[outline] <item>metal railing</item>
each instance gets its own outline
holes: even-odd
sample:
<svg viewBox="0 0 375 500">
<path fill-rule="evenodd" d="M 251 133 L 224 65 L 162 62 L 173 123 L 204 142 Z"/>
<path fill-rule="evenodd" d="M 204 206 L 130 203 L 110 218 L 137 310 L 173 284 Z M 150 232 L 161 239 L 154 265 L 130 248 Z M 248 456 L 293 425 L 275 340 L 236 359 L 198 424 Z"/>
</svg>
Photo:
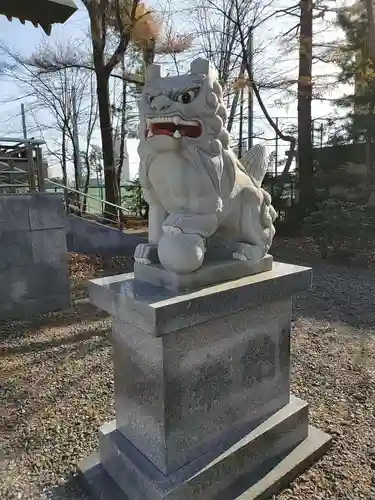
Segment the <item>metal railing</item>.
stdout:
<svg viewBox="0 0 375 500">
<path fill-rule="evenodd" d="M 111 225 L 116 227 L 120 230 L 123 230 L 125 226 L 125 216 L 131 215 L 125 207 L 111 203 L 98 197 L 93 196 L 83 192 L 48 179 L 45 179 L 46 187 L 47 192 L 59 192 L 63 193 L 65 209 L 68 214 L 73 214 L 98 222 Z"/>
<path fill-rule="evenodd" d="M 62 192 L 66 213 L 78 215 L 85 218 L 106 224 L 110 224 L 123 231 L 125 224 L 125 216 L 130 214 L 126 208 L 106 201 L 100 198 L 48 179 L 44 167 L 41 147 L 45 142 L 34 139 L 0 137 L 0 194 L 16 194 L 52 192 Z"/>
</svg>

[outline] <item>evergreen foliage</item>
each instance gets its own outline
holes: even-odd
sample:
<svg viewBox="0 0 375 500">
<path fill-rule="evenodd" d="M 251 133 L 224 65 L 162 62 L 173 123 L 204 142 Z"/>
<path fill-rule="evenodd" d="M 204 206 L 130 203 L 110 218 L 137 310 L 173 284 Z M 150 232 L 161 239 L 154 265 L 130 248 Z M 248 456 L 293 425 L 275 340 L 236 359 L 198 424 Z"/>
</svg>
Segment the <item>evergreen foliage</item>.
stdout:
<svg viewBox="0 0 375 500">
<path fill-rule="evenodd" d="M 323 258 L 332 255 L 348 258 L 355 258 L 370 250 L 375 240 L 375 209 L 367 205 L 368 198 L 375 186 L 375 114 L 375 69 L 370 57 L 368 42 L 368 19 L 365 11 L 358 6 L 338 12 L 337 24 L 345 33 L 345 42 L 335 48 L 334 60 L 340 69 L 339 83 L 352 85 L 353 91 L 336 101 L 337 105 L 348 110 L 346 123 L 331 138 L 331 147 L 321 150 L 315 160 L 315 172 L 318 209 L 304 220 L 304 233 L 314 239 L 318 245 Z M 367 174 L 362 176 L 347 172 L 345 166 L 348 162 L 367 164 Z"/>
<path fill-rule="evenodd" d="M 149 208 L 148 204 L 144 198 L 139 178 L 138 178 L 133 181 L 129 181 L 127 184 L 127 194 L 124 195 L 123 200 L 124 205 L 132 214 L 137 216 L 143 219 L 147 219 L 148 215 Z"/>
</svg>

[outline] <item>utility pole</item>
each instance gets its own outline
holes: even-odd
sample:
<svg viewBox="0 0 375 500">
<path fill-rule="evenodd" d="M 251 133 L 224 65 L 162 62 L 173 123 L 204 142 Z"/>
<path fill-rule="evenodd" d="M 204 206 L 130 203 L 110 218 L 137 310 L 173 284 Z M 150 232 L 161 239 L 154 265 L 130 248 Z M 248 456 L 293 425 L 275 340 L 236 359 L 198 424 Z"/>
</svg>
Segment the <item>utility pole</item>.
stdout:
<svg viewBox="0 0 375 500">
<path fill-rule="evenodd" d="M 243 144 L 243 118 L 244 98 L 244 89 L 242 85 L 240 92 L 240 112 L 239 133 L 239 137 L 238 152 L 238 156 L 239 160 L 242 156 Z"/>
<path fill-rule="evenodd" d="M 275 157 L 274 170 L 274 174 L 272 177 L 272 196 L 274 195 L 275 189 L 275 185 L 278 186 L 278 167 L 279 147 L 279 138 L 277 132 L 275 135 Z M 279 119 L 280 118 L 276 117 L 275 122 L 277 128 L 279 128 Z"/>
<path fill-rule="evenodd" d="M 279 147 L 279 138 L 277 133 L 275 136 L 275 179 L 277 182 L 278 170 L 278 165 Z M 275 121 L 277 128 L 279 128 L 279 119 L 277 116 Z"/>
<path fill-rule="evenodd" d="M 25 107 L 23 103 L 21 103 L 21 111 L 22 121 L 23 135 L 24 139 L 27 139 L 27 131 L 26 120 Z"/>
<path fill-rule="evenodd" d="M 77 107 L 76 98 L 76 93 L 73 87 L 71 92 L 72 108 L 72 123 L 74 144 L 75 160 L 75 171 L 76 187 L 78 191 L 80 191 L 81 185 L 81 177 L 82 179 L 81 170 L 81 163 L 79 142 L 78 119 Z"/>
<path fill-rule="evenodd" d="M 251 86 L 251 82 L 249 82 L 248 89 L 248 150 L 250 150 L 253 145 L 253 136 L 254 108 L 254 104 L 252 88 Z M 249 66 L 251 70 L 251 76 L 253 73 L 253 55 L 254 57 L 253 48 L 253 30 L 254 29 L 250 28 L 249 35 Z"/>
</svg>

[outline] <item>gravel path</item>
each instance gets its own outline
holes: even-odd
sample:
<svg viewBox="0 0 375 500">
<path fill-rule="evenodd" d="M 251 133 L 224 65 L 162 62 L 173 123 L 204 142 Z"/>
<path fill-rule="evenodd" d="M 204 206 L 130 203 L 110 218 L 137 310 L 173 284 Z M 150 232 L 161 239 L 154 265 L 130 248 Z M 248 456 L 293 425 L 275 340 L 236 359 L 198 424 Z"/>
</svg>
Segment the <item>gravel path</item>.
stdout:
<svg viewBox="0 0 375 500">
<path fill-rule="evenodd" d="M 98 447 L 97 428 L 104 422 L 113 418 L 113 383 L 108 336 L 111 320 L 81 299 L 69 310 L 39 317 L 30 322 L 0 323 L 1 339 L 6 348 L 2 360 L 2 401 L 4 409 L 5 453 L 3 480 L 0 487 L 0 499 L 74 500 L 86 498 L 74 477 L 77 462 Z M 311 423 L 332 434 L 334 441 L 331 451 L 275 498 L 279 500 L 350 500 L 375 498 L 375 270 L 337 267 L 318 261 L 314 264 L 314 290 L 296 297 L 292 352 L 293 369 L 292 376 L 293 392 L 310 403 Z"/>
</svg>

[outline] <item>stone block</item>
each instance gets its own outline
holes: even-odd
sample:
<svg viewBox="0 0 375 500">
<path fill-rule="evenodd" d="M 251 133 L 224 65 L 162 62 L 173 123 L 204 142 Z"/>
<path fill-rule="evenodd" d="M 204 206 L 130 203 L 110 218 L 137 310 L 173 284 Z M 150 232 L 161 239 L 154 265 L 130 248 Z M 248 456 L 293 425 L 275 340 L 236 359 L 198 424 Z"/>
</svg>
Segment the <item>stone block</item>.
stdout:
<svg viewBox="0 0 375 500">
<path fill-rule="evenodd" d="M 33 259 L 34 263 L 44 263 L 67 262 L 68 258 L 65 229 L 50 229 L 46 230 L 36 230 L 31 233 L 31 239 Z"/>
<path fill-rule="evenodd" d="M 0 299 L 0 321 L 11 320 L 23 320 L 31 317 L 39 313 L 38 302 L 37 298 L 32 298 L 22 297 L 21 299 L 15 300 L 8 296 L 7 300 Z"/>
<path fill-rule="evenodd" d="M 82 475 L 81 477 L 84 481 L 84 485 L 90 489 L 96 500 L 128 500 L 128 498 L 121 489 L 111 478 L 103 468 L 100 462 L 100 455 L 96 452 L 80 462 L 79 467 Z"/>
<path fill-rule="evenodd" d="M 42 262 L 34 265 L 32 269 L 28 270 L 27 275 L 26 274 L 28 280 L 30 293 L 35 297 L 42 299 L 62 293 L 65 293 L 70 290 L 70 285 L 68 268 L 66 260 L 61 262 L 50 262 L 52 263 Z"/>
<path fill-rule="evenodd" d="M 97 498 L 116 500 L 184 500 L 188 499 L 201 500 L 226 500 L 238 498 L 260 499 L 265 490 L 276 492 L 283 484 L 283 478 L 291 479 L 327 448 L 330 440 L 328 436 L 308 426 L 308 404 L 292 396 L 290 403 L 271 416 L 260 425 L 230 446 L 222 442 L 217 447 L 169 475 L 165 475 L 151 464 L 115 427 L 114 423 L 103 426 L 100 438 L 100 455 L 101 467 L 98 466 L 99 456 L 94 457 L 81 463 L 79 467 L 84 479 Z M 247 498 L 246 489 L 252 495 Z"/>
<path fill-rule="evenodd" d="M 127 333 L 123 336 L 119 331 L 124 325 L 113 326 L 112 334 L 115 387 L 115 405 L 117 422 L 123 433 L 129 439 L 155 464 L 162 470 L 167 470 L 166 463 L 166 427 L 164 406 L 165 400 L 165 387 L 163 369 L 163 348 L 162 339 L 153 337 L 138 329 L 125 327 Z"/>
<path fill-rule="evenodd" d="M 0 195 L 0 304 L 1 310 L 0 314 L 2 319 L 20 319 L 42 313 L 68 307 L 70 303 L 70 289 L 66 243 L 65 216 L 60 195 L 50 194 L 30 194 L 26 195 Z"/>
<path fill-rule="evenodd" d="M 31 266 L 33 261 L 33 256 L 31 240 L 31 233 L 26 231 L 7 231 L 1 233 L 0 240 L 0 272 L 9 269 L 14 266 Z"/>
<path fill-rule="evenodd" d="M 50 312 L 57 311 L 64 309 L 69 308 L 71 304 L 71 300 L 70 287 L 64 286 L 59 291 L 47 296 L 37 298 L 37 303 L 36 314 L 42 314 Z"/>
<path fill-rule="evenodd" d="M 100 282 L 97 280 L 91 280 L 89 283 L 89 295 L 91 303 L 95 304 L 98 308 L 112 315 L 115 315 L 115 311 L 116 295 L 115 291 L 111 287 L 112 283 L 118 283 L 118 275 L 100 278 Z M 127 275 L 119 275 L 123 277 Z"/>
<path fill-rule="evenodd" d="M 253 264 L 248 261 L 234 260 L 235 259 L 215 262 L 205 262 L 202 267 L 193 273 L 179 274 L 167 271 L 159 264 L 153 264 L 147 265 L 135 263 L 134 268 L 134 278 L 139 281 L 147 282 L 158 287 L 164 287 L 175 292 L 198 289 L 202 287 L 249 276 L 271 270 L 272 268 L 272 255 L 267 255 L 257 263 Z"/>
<path fill-rule="evenodd" d="M 20 303 L 24 300 L 33 299 L 42 299 L 57 295 L 66 293 L 70 291 L 70 285 L 68 271 L 68 267 L 66 262 L 59 262 L 55 263 L 45 263 L 33 264 L 29 266 L 14 266 L 2 272 L 2 285 L 0 288 L 0 303 Z"/>
<path fill-rule="evenodd" d="M 203 288 L 199 290 L 187 293 L 175 292 L 135 280 L 133 274 L 127 274 L 119 275 L 110 280 L 106 278 L 101 278 L 91 281 L 89 288 L 93 303 L 100 308 L 103 301 L 107 303 L 111 296 L 113 303 L 108 310 L 121 321 L 125 321 L 129 325 L 135 326 L 155 336 L 160 336 L 177 330 L 249 308 L 290 297 L 294 294 L 305 290 L 311 286 L 312 272 L 310 268 L 282 263 L 274 262 L 272 270 L 240 279 Z M 91 295 L 94 288 L 95 297 Z"/>
<path fill-rule="evenodd" d="M 115 397 L 117 428 L 152 462 L 163 472 L 168 473 L 195 459 L 219 442 L 241 437 L 289 401 L 289 355 L 291 308 L 290 299 L 266 304 L 178 330 L 162 337 L 154 337 L 136 327 L 114 320 L 112 337 L 115 378 Z"/>
<path fill-rule="evenodd" d="M 46 229 L 65 229 L 66 225 L 65 213 L 62 196 L 60 193 L 37 193 L 39 194 L 32 195 L 29 207 L 30 226 L 32 231 Z"/>
<path fill-rule="evenodd" d="M 15 195 L 0 195 L 0 241 L 3 237 L 3 233 L 9 232 L 26 231 L 30 231 L 29 206 L 33 195 L 13 194 Z"/>
<path fill-rule="evenodd" d="M 9 302 L 10 304 L 19 303 L 26 299 L 35 298 L 32 294 L 29 293 L 29 283 L 26 275 L 29 268 L 26 266 L 19 266 L 15 267 L 12 267 L 5 270 L 1 273 L 1 279 L 2 281 L 0 289 L 0 304 L 4 305 Z"/>
<path fill-rule="evenodd" d="M 8 320 L 19 320 L 28 319 L 36 315 L 56 311 L 70 307 L 70 289 L 64 289 L 58 294 L 35 298 L 22 297 L 22 299 L 16 300 L 11 300 L 10 298 L 5 302 L 1 302 L 0 307 L 0 321 Z"/>
</svg>

